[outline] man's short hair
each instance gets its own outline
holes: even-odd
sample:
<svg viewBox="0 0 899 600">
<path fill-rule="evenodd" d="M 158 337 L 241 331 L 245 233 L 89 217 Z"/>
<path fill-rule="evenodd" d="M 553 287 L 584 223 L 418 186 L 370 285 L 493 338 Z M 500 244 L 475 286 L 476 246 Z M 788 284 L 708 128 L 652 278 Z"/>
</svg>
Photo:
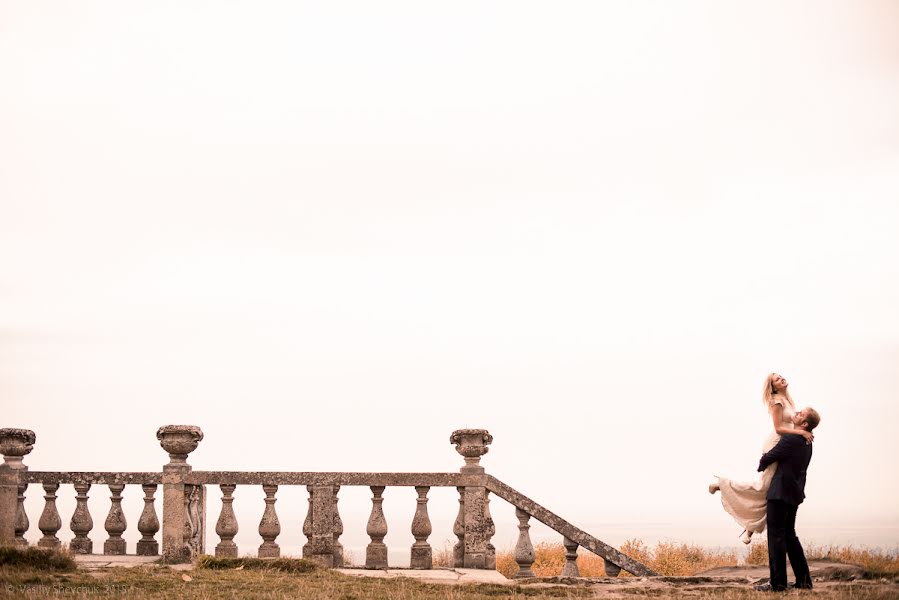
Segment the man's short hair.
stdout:
<svg viewBox="0 0 899 600">
<path fill-rule="evenodd" d="M 806 431 L 812 431 L 819 425 L 820 421 L 820 415 L 815 409 L 811 408 L 806 409 L 805 421 L 807 424 Z"/>
</svg>

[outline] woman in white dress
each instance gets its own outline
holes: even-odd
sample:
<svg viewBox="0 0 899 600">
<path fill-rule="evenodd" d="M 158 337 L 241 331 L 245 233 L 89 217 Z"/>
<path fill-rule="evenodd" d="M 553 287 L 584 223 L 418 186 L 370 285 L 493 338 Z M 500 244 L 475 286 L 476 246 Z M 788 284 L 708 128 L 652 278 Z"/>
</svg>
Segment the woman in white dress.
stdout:
<svg viewBox="0 0 899 600">
<path fill-rule="evenodd" d="M 775 462 L 766 468 L 758 480 L 750 482 L 742 482 L 720 477 L 709 486 L 709 492 L 713 494 L 720 491 L 722 504 L 724 508 L 744 530 L 740 537 L 744 543 L 750 544 L 752 534 L 764 532 L 766 525 L 766 517 L 767 493 L 777 467 Z M 773 372 L 766 379 L 763 394 L 763 401 L 772 419 L 773 430 L 765 441 L 762 452 L 767 452 L 775 446 L 782 435 L 803 435 L 808 443 L 813 442 L 813 433 L 804 430 L 793 428 L 792 417 L 796 410 L 787 388 L 789 383 L 781 376 Z"/>
</svg>

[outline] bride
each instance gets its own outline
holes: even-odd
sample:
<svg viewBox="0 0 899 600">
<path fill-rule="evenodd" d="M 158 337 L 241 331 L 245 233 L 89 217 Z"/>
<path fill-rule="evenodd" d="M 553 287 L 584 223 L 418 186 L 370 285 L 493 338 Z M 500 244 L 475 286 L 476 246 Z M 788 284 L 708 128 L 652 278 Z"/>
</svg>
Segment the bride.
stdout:
<svg viewBox="0 0 899 600">
<path fill-rule="evenodd" d="M 720 491 L 723 508 L 745 529 L 739 538 L 746 544 L 750 544 L 752 534 L 764 532 L 766 525 L 766 517 L 767 493 L 778 464 L 774 462 L 765 469 L 758 480 L 750 482 L 741 482 L 719 477 L 717 481 L 709 485 L 709 492 L 713 494 Z M 772 419 L 773 430 L 764 442 L 763 453 L 769 451 L 775 446 L 782 435 L 802 435 L 810 444 L 814 437 L 811 432 L 793 428 L 792 418 L 796 411 L 795 406 L 787 389 L 789 383 L 781 376 L 773 372 L 766 379 L 763 394 L 763 401 Z"/>
</svg>

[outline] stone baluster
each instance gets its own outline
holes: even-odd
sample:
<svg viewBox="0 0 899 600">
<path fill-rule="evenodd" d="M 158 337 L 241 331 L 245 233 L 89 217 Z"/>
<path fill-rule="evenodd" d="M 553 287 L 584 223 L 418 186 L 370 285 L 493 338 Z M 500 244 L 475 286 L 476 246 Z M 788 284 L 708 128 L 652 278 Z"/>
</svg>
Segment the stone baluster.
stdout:
<svg viewBox="0 0 899 600">
<path fill-rule="evenodd" d="M 456 487 L 459 497 L 458 501 L 459 505 L 459 510 L 453 526 L 453 533 L 459 539 L 453 548 L 454 568 L 463 568 L 464 564 L 464 499 L 465 487 Z"/>
<path fill-rule="evenodd" d="M 519 521 L 519 536 L 514 551 L 514 559 L 518 565 L 519 569 L 513 578 L 526 578 L 535 576 L 531 568 L 536 558 L 534 549 L 529 534 L 530 525 L 528 523 L 531 515 L 516 507 L 515 514 Z"/>
<path fill-rule="evenodd" d="M 28 469 L 23 463 L 23 457 L 31 452 L 36 439 L 34 432 L 26 429 L 10 428 L 0 428 L 0 451 L 4 456 L 4 461 L 0 465 L 0 545 L 27 544 L 23 536 L 29 524 L 23 508 L 24 489 L 19 476 Z M 19 525 L 25 525 L 23 530 Z"/>
<path fill-rule="evenodd" d="M 28 484 L 23 483 L 18 485 L 17 490 L 17 503 L 14 529 L 15 535 L 15 542 L 18 546 L 27 547 L 28 543 L 24 536 L 30 525 L 30 523 L 24 508 L 25 494 Z"/>
<path fill-rule="evenodd" d="M 605 573 L 607 577 L 618 577 L 621 570 L 621 567 L 605 559 L 604 560 L 604 565 Z"/>
<path fill-rule="evenodd" d="M 488 490 L 486 494 L 485 515 L 487 541 L 485 559 L 485 568 L 487 569 L 496 570 L 496 552 L 495 547 L 491 542 L 491 540 L 496 531 L 495 524 L 490 513 L 490 494 Z"/>
<path fill-rule="evenodd" d="M 367 525 L 366 531 L 371 540 L 366 549 L 366 557 L 365 568 L 370 569 L 384 569 L 388 568 L 387 553 L 387 548 L 383 541 L 388 531 L 387 523 L 383 511 L 383 500 L 382 496 L 385 486 L 370 486 L 373 495 L 372 500 L 372 510 Z"/>
<path fill-rule="evenodd" d="M 564 536 L 563 541 L 563 545 L 565 548 L 565 563 L 561 575 L 564 577 L 579 577 L 579 570 L 576 562 L 577 558 L 577 551 L 579 545 L 568 538 Z"/>
<path fill-rule="evenodd" d="M 205 495 L 203 486 L 191 486 L 184 481 L 193 469 L 186 460 L 189 453 L 196 449 L 204 434 L 199 427 L 187 425 L 166 425 L 159 428 L 156 435 L 163 449 L 169 454 L 170 462 L 163 466 L 163 512 L 162 535 L 162 557 L 164 563 L 179 563 L 190 562 L 195 554 L 204 552 L 205 529 Z M 185 536 L 185 523 L 191 524 L 191 532 L 194 528 L 190 500 L 191 494 L 197 498 L 194 507 L 196 513 L 196 538 Z"/>
<path fill-rule="evenodd" d="M 260 546 L 257 554 L 259 558 L 276 558 L 280 557 L 280 547 L 275 541 L 281 530 L 280 523 L 274 506 L 276 501 L 275 494 L 278 489 L 278 485 L 263 485 L 262 487 L 266 496 L 264 500 L 265 504 L 264 512 L 259 525 L 258 532 L 264 541 Z"/>
<path fill-rule="evenodd" d="M 343 545 L 337 540 L 344 531 L 342 520 L 339 513 L 338 506 L 339 499 L 337 495 L 340 489 L 339 485 L 334 485 L 333 510 L 333 516 L 334 520 L 333 531 L 333 567 L 342 567 L 344 564 Z"/>
<path fill-rule="evenodd" d="M 410 530 L 416 541 L 412 544 L 410 566 L 414 569 L 432 569 L 433 563 L 431 546 L 427 541 L 428 536 L 432 533 L 432 527 L 427 508 L 428 499 L 427 494 L 431 487 L 425 486 L 416 486 L 415 489 L 418 495 L 416 509 Z"/>
<path fill-rule="evenodd" d="M 121 506 L 124 484 L 109 484 L 108 486 L 111 492 L 111 505 L 109 513 L 105 521 L 105 528 L 110 537 L 104 543 L 104 554 L 109 555 L 124 555 L 126 552 L 126 543 L 122 536 L 127 526 L 125 516 Z"/>
<path fill-rule="evenodd" d="M 456 445 L 456 450 L 465 459 L 465 465 L 459 470 L 463 474 L 469 476 L 470 484 L 465 486 L 463 523 L 464 533 L 463 547 L 464 551 L 463 560 L 463 568 L 487 569 L 489 540 L 487 518 L 487 497 L 485 470 L 480 464 L 480 457 L 488 452 L 487 446 L 492 443 L 493 438 L 486 429 L 462 429 L 454 431 L 450 438 L 450 442 Z"/>
<path fill-rule="evenodd" d="M 93 521 L 88 509 L 88 497 L 87 493 L 91 487 L 91 483 L 75 483 L 74 488 L 76 492 L 76 507 L 70 522 L 70 527 L 75 536 L 73 540 L 69 543 L 69 547 L 73 553 L 80 554 L 91 554 L 93 547 L 92 541 L 88 537 L 89 532 L 93 529 Z"/>
<path fill-rule="evenodd" d="M 312 526 L 313 504 L 313 488 L 310 484 L 306 486 L 308 494 L 308 508 L 306 517 L 303 524 L 302 531 L 307 540 L 306 544 L 303 545 L 302 550 L 302 554 L 303 558 L 309 558 L 311 555 Z"/>
<path fill-rule="evenodd" d="M 60 548 L 60 541 L 55 534 L 61 529 L 62 523 L 56 505 L 56 492 L 59 487 L 59 483 L 43 483 L 42 486 L 45 492 L 45 505 L 39 520 L 38 526 L 44 535 L 38 542 L 38 546 L 48 548 Z"/>
<path fill-rule="evenodd" d="M 155 538 L 155 534 L 159 531 L 160 525 L 155 508 L 155 500 L 154 496 L 157 489 L 157 484 L 142 484 L 142 490 L 145 494 L 144 501 L 144 507 L 138 522 L 138 530 L 142 534 L 142 538 L 137 542 L 136 553 L 142 556 L 154 556 L 159 554 L 159 545 Z"/>
<path fill-rule="evenodd" d="M 215 557 L 238 558 L 238 549 L 236 543 L 232 540 L 238 531 L 238 524 L 233 509 L 233 499 L 232 495 L 236 488 L 236 484 L 220 484 L 220 488 L 223 493 L 222 502 L 222 509 L 215 529 L 221 540 L 216 547 L 215 552 Z"/>
</svg>

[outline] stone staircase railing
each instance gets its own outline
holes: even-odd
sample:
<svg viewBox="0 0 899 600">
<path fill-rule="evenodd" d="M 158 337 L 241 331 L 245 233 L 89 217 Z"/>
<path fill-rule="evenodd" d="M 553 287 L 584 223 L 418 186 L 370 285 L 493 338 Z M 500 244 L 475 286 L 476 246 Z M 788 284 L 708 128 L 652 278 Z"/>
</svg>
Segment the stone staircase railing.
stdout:
<svg viewBox="0 0 899 600">
<path fill-rule="evenodd" d="M 36 545 L 51 548 L 62 545 L 56 534 L 63 526 L 56 504 L 56 493 L 62 484 L 73 485 L 76 495 L 76 507 L 69 523 L 75 536 L 68 545 L 72 552 L 91 555 L 93 520 L 87 508 L 88 493 L 93 485 L 108 485 L 112 504 L 103 525 L 109 535 L 103 546 L 104 555 L 126 554 L 126 543 L 122 535 L 128 525 L 120 503 L 125 485 L 140 485 L 144 494 L 144 507 L 136 526 L 142 535 L 136 546 L 137 555 L 156 556 L 169 563 L 188 562 L 205 553 L 206 485 L 218 485 L 222 493 L 222 509 L 214 528 L 220 540 L 213 553 L 221 557 L 238 557 L 238 548 L 233 540 L 239 528 L 232 506 L 236 486 L 262 486 L 265 508 L 257 530 L 263 541 L 256 554 L 264 559 L 281 556 L 277 541 L 281 528 L 274 504 L 279 486 L 305 486 L 308 492 L 308 511 L 302 529 L 308 541 L 301 550 L 304 557 L 328 567 L 344 566 L 343 548 L 338 539 L 345 531 L 338 509 L 338 492 L 342 486 L 368 486 L 372 493 L 372 508 L 366 530 L 371 539 L 366 549 L 365 568 L 387 569 L 387 524 L 382 508 L 384 489 L 390 486 L 414 487 L 418 495 L 411 530 L 415 540 L 410 549 L 411 568 L 432 569 L 432 549 L 426 538 L 433 532 L 428 511 L 428 493 L 431 487 L 455 487 L 459 494 L 459 510 L 452 530 L 458 539 L 454 547 L 454 567 L 496 569 L 495 549 L 490 541 L 496 530 L 490 511 L 490 493 L 514 505 L 520 534 L 513 555 L 520 568 L 515 577 L 530 577 L 535 556 L 529 533 L 529 520 L 532 516 L 562 535 L 567 554 L 562 576 L 578 576 L 576 560 L 578 546 L 603 557 L 607 575 L 615 576 L 622 570 L 641 576 L 657 575 L 651 569 L 586 533 L 485 472 L 480 461 L 493 437 L 484 429 L 456 430 L 449 439 L 466 461 L 459 473 L 257 472 L 193 471 L 186 459 L 204 437 L 196 426 L 167 425 L 158 430 L 157 437 L 171 459 L 159 472 L 51 472 L 29 471 L 22 458 L 31 452 L 36 438 L 32 430 L 0 428 L 0 451 L 5 456 L 0 468 L 0 544 L 28 546 L 24 536 L 31 525 L 24 509 L 25 493 L 31 483 L 43 486 L 45 506 L 37 524 L 43 535 Z M 156 514 L 155 493 L 162 484 L 162 524 Z M 162 529 L 162 553 L 155 535 Z"/>
</svg>

